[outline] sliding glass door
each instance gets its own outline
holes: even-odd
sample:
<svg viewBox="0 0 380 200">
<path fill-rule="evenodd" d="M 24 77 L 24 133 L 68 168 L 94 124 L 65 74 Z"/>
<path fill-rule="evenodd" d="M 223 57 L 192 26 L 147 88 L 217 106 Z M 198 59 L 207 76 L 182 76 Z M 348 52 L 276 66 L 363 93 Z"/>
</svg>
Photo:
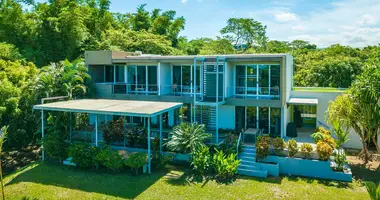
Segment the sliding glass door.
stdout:
<svg viewBox="0 0 380 200">
<path fill-rule="evenodd" d="M 235 86 L 236 84 L 235 91 L 235 95 L 240 96 L 244 95 L 245 96 L 251 96 L 263 98 L 279 99 L 280 93 L 280 65 L 256 65 L 250 64 L 252 65 L 235 65 L 236 73 Z"/>
<path fill-rule="evenodd" d="M 127 66 L 127 92 L 130 93 L 140 93 L 144 94 L 153 93 L 157 93 L 158 89 L 157 84 L 157 66 L 138 65 L 140 66 Z"/>
<path fill-rule="evenodd" d="M 235 106 L 235 126 L 237 130 L 241 130 L 243 128 L 257 128 L 262 130 L 264 134 L 269 134 L 273 136 L 281 137 L 281 108 L 263 107 L 245 106 Z"/>
<path fill-rule="evenodd" d="M 200 66 L 197 66 L 196 71 L 197 75 L 196 76 L 196 84 L 197 86 L 195 90 L 194 90 L 194 86 L 192 81 L 193 79 L 194 73 L 194 69 L 192 65 L 174 65 L 172 68 L 172 86 L 171 84 L 172 92 L 175 93 L 190 94 L 194 91 L 198 94 L 200 91 L 201 73 Z"/>
</svg>

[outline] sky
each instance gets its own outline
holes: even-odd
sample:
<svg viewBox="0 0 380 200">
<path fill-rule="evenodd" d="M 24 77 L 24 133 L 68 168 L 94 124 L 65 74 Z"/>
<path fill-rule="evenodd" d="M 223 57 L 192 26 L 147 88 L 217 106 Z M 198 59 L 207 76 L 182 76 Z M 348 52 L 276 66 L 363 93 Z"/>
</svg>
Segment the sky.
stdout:
<svg viewBox="0 0 380 200">
<path fill-rule="evenodd" d="M 180 35 L 193 39 L 201 37 L 210 37 L 215 38 L 220 35 L 219 31 L 225 26 L 228 18 L 252 18 L 262 23 L 267 26 L 267 36 L 272 40 L 291 41 L 297 39 L 305 40 L 317 45 L 322 48 L 338 43 L 355 47 L 363 47 L 369 45 L 377 45 L 380 40 L 380 0 L 112 0 L 111 11 L 123 13 L 130 12 L 135 12 L 138 5 L 146 3 L 148 11 L 157 8 L 164 10 L 175 10 L 178 16 L 183 16 L 186 20 L 185 30 L 180 33 Z"/>
</svg>

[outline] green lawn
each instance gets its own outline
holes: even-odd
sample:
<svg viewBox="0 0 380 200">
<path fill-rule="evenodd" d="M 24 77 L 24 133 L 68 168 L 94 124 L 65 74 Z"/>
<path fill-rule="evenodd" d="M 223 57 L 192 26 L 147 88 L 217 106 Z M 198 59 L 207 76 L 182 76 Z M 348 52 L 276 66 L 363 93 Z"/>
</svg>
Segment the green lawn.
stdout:
<svg viewBox="0 0 380 200">
<path fill-rule="evenodd" d="M 213 181 L 195 184 L 187 182 L 186 175 L 183 169 L 173 168 L 152 173 L 152 175 L 133 176 L 127 171 L 116 174 L 110 174 L 87 170 L 82 170 L 66 166 L 43 163 L 45 164 L 37 163 L 6 177 L 5 181 L 6 183 L 5 190 L 7 199 L 125 199 L 164 199 L 168 200 L 181 199 L 271 199 L 275 198 L 292 199 L 359 199 L 364 200 L 369 198 L 364 188 L 357 183 L 353 183 L 347 184 L 343 183 L 300 178 L 269 178 L 265 179 L 240 177 L 233 183 L 229 185 L 219 184 Z"/>
</svg>

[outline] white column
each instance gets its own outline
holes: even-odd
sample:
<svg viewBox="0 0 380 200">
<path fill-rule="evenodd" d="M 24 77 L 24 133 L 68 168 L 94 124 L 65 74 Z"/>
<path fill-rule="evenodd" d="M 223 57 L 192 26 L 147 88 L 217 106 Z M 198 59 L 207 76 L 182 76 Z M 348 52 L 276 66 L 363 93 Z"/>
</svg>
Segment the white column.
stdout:
<svg viewBox="0 0 380 200">
<path fill-rule="evenodd" d="M 72 114 L 70 111 L 69 116 L 69 135 L 70 133 L 69 137 L 71 143 L 72 137 Z"/>
<path fill-rule="evenodd" d="M 45 159 L 45 151 L 43 143 L 45 142 L 43 142 L 44 138 L 44 110 L 41 110 L 41 127 L 42 139 L 41 137 L 42 141 L 41 145 L 42 153 L 42 161 L 46 160 Z"/>
<path fill-rule="evenodd" d="M 219 111 L 219 106 L 217 103 L 216 108 L 216 145 L 220 144 L 219 143 L 219 139 L 218 136 L 219 134 L 218 135 L 219 129 L 219 121 L 218 123 L 219 118 L 218 109 Z"/>
<path fill-rule="evenodd" d="M 126 145 L 126 118 L 127 117 L 123 116 L 123 124 L 124 132 L 123 143 L 125 147 Z"/>
<path fill-rule="evenodd" d="M 162 138 L 163 124 L 162 125 L 163 117 L 161 113 L 159 116 L 160 123 L 159 121 L 160 125 L 160 137 L 159 135 L 160 139 L 160 152 L 162 155 Z"/>
<path fill-rule="evenodd" d="M 97 148 L 98 144 L 98 114 L 96 114 L 95 119 L 95 145 Z"/>
<path fill-rule="evenodd" d="M 158 95 L 161 95 L 161 88 L 162 90 L 161 85 L 161 64 L 162 63 L 158 62 L 157 71 L 157 83 Z"/>
<path fill-rule="evenodd" d="M 150 127 L 150 118 L 147 119 L 149 119 L 148 122 L 148 135 L 147 133 L 148 137 L 147 135 L 148 143 L 148 172 L 150 175 L 151 171 L 151 149 L 150 134 L 151 136 Z"/>
<path fill-rule="evenodd" d="M 146 75 L 145 81 L 146 85 L 146 89 L 145 90 L 147 96 L 148 94 L 148 89 L 149 85 L 148 78 L 148 67 L 146 64 L 145 69 L 146 67 L 146 73 L 145 71 Z"/>
<path fill-rule="evenodd" d="M 114 85 L 116 82 L 116 65 L 114 65 Z"/>
</svg>

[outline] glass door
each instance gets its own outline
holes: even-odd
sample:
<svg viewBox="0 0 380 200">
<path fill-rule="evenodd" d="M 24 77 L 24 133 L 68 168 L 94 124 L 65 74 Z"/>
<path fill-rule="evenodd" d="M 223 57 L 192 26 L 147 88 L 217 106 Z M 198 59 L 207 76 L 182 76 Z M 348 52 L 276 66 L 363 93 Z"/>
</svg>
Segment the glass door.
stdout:
<svg viewBox="0 0 380 200">
<path fill-rule="evenodd" d="M 247 84 L 246 88 L 248 96 L 249 95 L 257 95 L 257 66 L 255 65 L 247 65 Z"/>
<path fill-rule="evenodd" d="M 269 65 L 259 65 L 259 78 L 258 76 L 259 81 L 259 85 L 258 92 L 259 90 L 259 95 L 269 95 Z"/>
</svg>

